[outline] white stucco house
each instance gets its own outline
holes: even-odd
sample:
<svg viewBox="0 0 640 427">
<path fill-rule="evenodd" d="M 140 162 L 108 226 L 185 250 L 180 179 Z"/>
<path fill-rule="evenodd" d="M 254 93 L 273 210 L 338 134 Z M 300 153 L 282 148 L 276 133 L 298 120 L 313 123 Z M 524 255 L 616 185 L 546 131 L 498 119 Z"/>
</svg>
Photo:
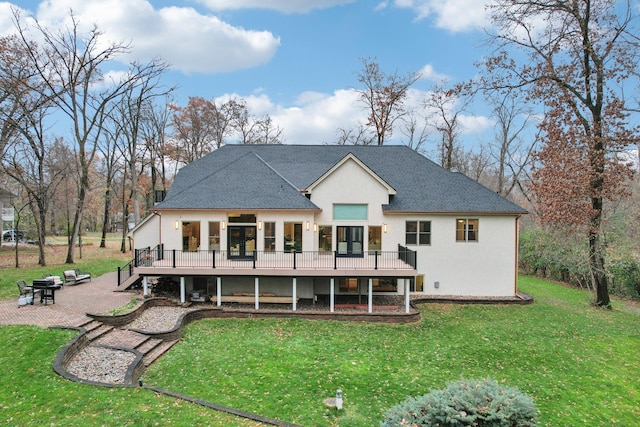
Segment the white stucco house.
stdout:
<svg viewBox="0 0 640 427">
<path fill-rule="evenodd" d="M 336 299 L 343 295 L 361 295 L 371 303 L 372 294 L 402 295 L 409 305 L 409 295 L 471 297 L 514 297 L 517 291 L 518 245 L 518 223 L 525 210 L 460 173 L 449 172 L 411 149 L 401 146 L 226 145 L 180 170 L 166 196 L 132 232 L 136 254 L 133 264 L 134 273 L 145 280 L 149 277 L 170 276 L 180 283 L 181 298 L 205 298 L 219 304 L 229 301 L 256 303 L 288 302 L 294 311 L 300 299 L 328 298 L 332 311 Z"/>
</svg>

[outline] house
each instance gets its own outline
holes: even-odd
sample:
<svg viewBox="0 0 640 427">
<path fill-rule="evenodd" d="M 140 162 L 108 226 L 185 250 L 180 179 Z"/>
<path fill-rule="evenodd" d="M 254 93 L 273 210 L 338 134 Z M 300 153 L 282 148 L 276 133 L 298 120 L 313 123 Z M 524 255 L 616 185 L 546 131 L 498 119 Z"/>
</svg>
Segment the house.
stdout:
<svg viewBox="0 0 640 427">
<path fill-rule="evenodd" d="M 134 270 L 144 279 L 154 276 L 170 276 L 180 283 L 181 300 L 191 293 L 196 298 L 205 296 L 218 304 L 229 301 L 254 303 L 257 310 L 262 302 L 289 302 L 295 311 L 298 299 L 328 298 L 332 312 L 337 298 L 343 295 L 357 295 L 367 299 L 370 312 L 372 295 L 402 295 L 409 310 L 409 295 L 471 297 L 514 297 L 517 291 L 518 221 L 525 210 L 461 174 L 448 171 L 405 146 L 227 145 L 181 169 L 166 196 L 132 232 L 136 251 Z"/>
<path fill-rule="evenodd" d="M 0 234 L 2 234 L 2 239 L 0 239 L 0 246 L 5 239 L 4 224 L 5 222 L 10 223 L 10 229 L 13 229 L 13 225 L 15 218 L 15 212 L 14 208 L 11 204 L 11 201 L 17 197 L 12 193 L 7 190 L 0 188 Z M 13 235 L 13 232 L 10 233 Z"/>
</svg>

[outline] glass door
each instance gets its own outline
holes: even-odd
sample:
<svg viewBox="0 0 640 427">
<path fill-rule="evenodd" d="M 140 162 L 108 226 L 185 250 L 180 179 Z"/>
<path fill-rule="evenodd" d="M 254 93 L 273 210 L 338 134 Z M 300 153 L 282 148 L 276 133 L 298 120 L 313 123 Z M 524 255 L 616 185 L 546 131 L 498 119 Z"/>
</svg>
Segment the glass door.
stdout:
<svg viewBox="0 0 640 427">
<path fill-rule="evenodd" d="M 256 226 L 242 226 L 228 225 L 228 257 L 231 259 L 243 259 L 252 258 L 255 249 L 256 235 Z"/>
<path fill-rule="evenodd" d="M 363 257 L 363 245 L 364 227 L 360 226 L 337 226 L 336 230 L 337 232 L 337 255 L 343 257 Z"/>
</svg>

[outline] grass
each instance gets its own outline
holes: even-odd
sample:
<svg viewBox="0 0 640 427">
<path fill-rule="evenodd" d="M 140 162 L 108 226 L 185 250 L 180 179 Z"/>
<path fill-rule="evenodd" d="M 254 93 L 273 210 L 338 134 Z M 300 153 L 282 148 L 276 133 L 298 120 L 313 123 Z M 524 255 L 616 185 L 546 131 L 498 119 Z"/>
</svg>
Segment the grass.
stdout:
<svg viewBox="0 0 640 427">
<path fill-rule="evenodd" d="M 422 304 L 422 321 L 408 325 L 385 325 L 356 322 L 244 319 L 206 319 L 187 326 L 182 340 L 143 375 L 144 382 L 215 403 L 305 426 L 377 426 L 388 408 L 411 395 L 420 395 L 461 378 L 490 378 L 518 388 L 533 398 L 540 412 L 539 426 L 634 426 L 640 414 L 640 383 L 636 380 L 640 364 L 640 313 L 637 307 L 617 301 L 611 311 L 591 307 L 589 293 L 524 276 L 520 283 L 521 290 L 533 295 L 536 303 L 531 306 Z M 73 383 L 56 376 L 50 368 L 56 352 L 73 336 L 72 332 L 25 327 L 0 327 L 3 348 L 0 357 L 0 417 L 12 425 L 209 425 L 256 425 L 247 421 L 139 389 L 106 389 Z M 340 388 L 344 393 L 344 409 L 340 412 L 326 407 L 322 401 Z"/>
<path fill-rule="evenodd" d="M 131 252 L 124 254 L 119 251 L 120 242 L 115 235 L 110 235 L 105 248 L 99 248 L 100 235 L 96 234 L 91 234 L 83 237 L 82 259 L 76 247 L 75 264 L 65 264 L 67 247 L 62 238 L 48 240 L 45 252 L 47 266 L 38 266 L 38 247 L 34 245 L 19 245 L 19 268 L 15 268 L 15 248 L 11 246 L 2 246 L 0 253 L 0 299 L 12 297 L 18 297 L 17 280 L 25 280 L 29 283 L 34 279 L 40 278 L 46 274 L 62 276 L 64 270 L 77 268 L 86 271 L 91 272 L 93 276 L 98 276 L 108 272 L 116 271 L 118 266 L 123 266 L 132 259 Z"/>
<path fill-rule="evenodd" d="M 257 426 L 261 425 L 218 412 L 138 388 L 108 388 L 89 386 L 71 382 L 55 374 L 51 367 L 57 351 L 73 337 L 74 333 L 62 330 L 48 330 L 34 327 L 2 326 L 0 330 L 0 335 L 3 345 L 0 355 L 0 419 L 3 425 L 20 426 L 147 426 Z"/>
<path fill-rule="evenodd" d="M 640 344 L 640 317 L 636 311 L 618 310 L 606 311 L 589 306 L 590 296 L 581 291 L 530 278 L 522 278 L 521 289 L 534 295 L 536 303 L 530 306 L 495 306 L 428 304 L 421 307 L 422 321 L 412 325 L 386 325 L 296 320 L 204 320 L 188 327 L 181 342 L 145 374 L 145 382 L 228 406 L 307 426 L 374 426 L 380 422 L 386 409 L 410 396 L 420 395 L 445 386 L 448 381 L 464 378 L 490 378 L 517 387 L 534 399 L 540 411 L 540 426 L 627 426 L 636 424 L 640 413 L 640 384 L 637 380 Z M 335 394 L 336 389 L 343 389 L 344 409 L 340 413 L 323 405 L 322 400 Z"/>
</svg>

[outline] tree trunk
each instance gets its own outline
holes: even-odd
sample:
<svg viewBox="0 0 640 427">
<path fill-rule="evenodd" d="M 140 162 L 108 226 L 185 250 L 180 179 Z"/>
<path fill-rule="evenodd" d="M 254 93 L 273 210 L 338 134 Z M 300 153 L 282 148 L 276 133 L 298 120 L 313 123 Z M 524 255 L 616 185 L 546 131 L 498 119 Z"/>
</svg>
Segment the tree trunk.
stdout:
<svg viewBox="0 0 640 427">
<path fill-rule="evenodd" d="M 65 263 L 72 264 L 75 262 L 75 242 L 77 241 L 80 234 L 80 228 L 82 220 L 83 208 L 86 194 L 86 190 L 88 187 L 88 171 L 85 172 L 86 167 L 82 167 L 83 170 L 81 180 L 79 195 L 75 211 L 72 227 L 73 228 L 71 236 Z"/>
<path fill-rule="evenodd" d="M 589 263 L 594 287 L 596 292 L 595 305 L 604 308 L 611 308 L 608 286 L 608 281 L 604 266 L 605 266 L 604 248 L 600 239 L 600 229 L 602 213 L 602 198 L 593 198 L 592 203 L 594 210 L 591 221 L 591 226 L 589 232 Z M 599 205 L 601 209 L 596 209 Z"/>
<path fill-rule="evenodd" d="M 38 265 L 42 266 L 46 266 L 45 253 L 46 226 L 46 213 L 43 207 L 39 207 L 39 224 L 36 224 L 38 235 L 39 257 Z"/>
<path fill-rule="evenodd" d="M 110 189 L 111 183 L 107 181 L 107 187 L 105 193 L 104 212 L 101 237 L 100 248 L 106 248 L 106 236 L 109 224 L 110 197 Z"/>
</svg>

